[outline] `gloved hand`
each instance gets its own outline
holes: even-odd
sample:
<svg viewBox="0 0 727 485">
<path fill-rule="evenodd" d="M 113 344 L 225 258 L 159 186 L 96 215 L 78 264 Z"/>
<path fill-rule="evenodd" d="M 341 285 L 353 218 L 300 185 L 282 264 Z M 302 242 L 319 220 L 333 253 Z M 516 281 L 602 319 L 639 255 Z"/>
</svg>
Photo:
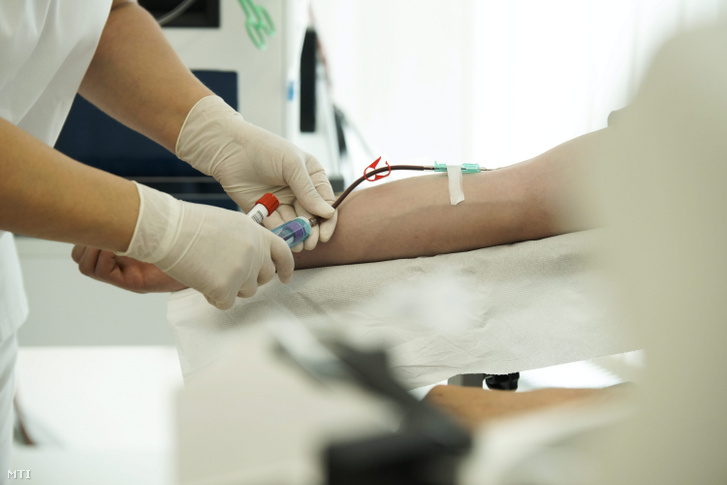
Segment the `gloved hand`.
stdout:
<svg viewBox="0 0 727 485">
<path fill-rule="evenodd" d="M 292 254 L 284 241 L 257 224 L 243 213 L 202 205 L 182 202 L 166 194 L 136 183 L 140 199 L 139 214 L 135 230 L 127 251 L 117 254 L 153 264 L 178 281 L 201 292 L 210 303 L 221 309 L 229 309 L 234 303 L 236 296 L 249 297 L 255 293 L 258 286 L 270 281 L 277 271 L 280 280 L 285 283 L 290 280 L 294 267 Z"/>
<path fill-rule="evenodd" d="M 324 171 L 317 159 L 284 139 L 245 121 L 243 117 L 217 96 L 209 96 L 200 100 L 190 111 L 179 134 L 175 150 L 177 156 L 205 174 L 213 176 L 236 203 L 247 213 L 265 192 L 273 192 L 280 202 L 281 208 L 266 221 L 266 227 L 275 227 L 298 216 L 309 218 L 316 215 L 327 219 L 315 227 L 303 246 L 306 250 L 314 248 L 319 239 L 323 242 L 329 241 L 336 224 L 336 213 L 330 204 L 335 200 L 332 188 Z"/>
</svg>

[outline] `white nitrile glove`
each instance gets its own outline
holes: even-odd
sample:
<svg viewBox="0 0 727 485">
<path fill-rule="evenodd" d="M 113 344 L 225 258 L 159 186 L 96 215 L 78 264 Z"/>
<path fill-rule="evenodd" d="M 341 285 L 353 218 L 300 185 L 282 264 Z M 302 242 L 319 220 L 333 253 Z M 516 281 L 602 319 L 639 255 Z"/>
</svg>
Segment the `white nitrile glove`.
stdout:
<svg viewBox="0 0 727 485">
<path fill-rule="evenodd" d="M 286 140 L 244 120 L 242 116 L 217 96 L 209 96 L 200 100 L 189 112 L 178 137 L 176 145 L 176 155 L 199 171 L 212 176 L 221 184 L 226 192 L 244 211 L 248 212 L 265 192 L 273 192 L 282 206 L 264 223 L 270 229 L 298 216 L 309 218 L 315 215 L 325 218 L 313 231 L 303 245 L 305 249 L 313 249 L 319 240 L 327 242 L 333 233 L 336 223 L 336 212 L 330 205 L 335 199 L 332 188 L 324 171 L 317 159 Z"/>
<path fill-rule="evenodd" d="M 290 280 L 294 267 L 292 253 L 284 241 L 259 225 L 243 213 L 204 205 L 184 202 L 144 185 L 136 184 L 140 199 L 139 214 L 133 236 L 127 251 L 118 254 L 154 264 L 178 281 L 201 292 L 210 303 L 221 309 L 231 308 L 237 296 L 250 297 L 256 292 L 258 286 L 270 281 L 277 271 L 279 277 L 285 284 Z"/>
</svg>

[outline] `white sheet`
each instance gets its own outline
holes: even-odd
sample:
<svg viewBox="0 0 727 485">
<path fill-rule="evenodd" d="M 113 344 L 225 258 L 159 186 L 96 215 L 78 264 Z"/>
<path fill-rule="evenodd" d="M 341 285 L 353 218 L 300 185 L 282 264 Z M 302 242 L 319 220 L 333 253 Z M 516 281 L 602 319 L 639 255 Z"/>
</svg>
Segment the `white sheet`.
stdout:
<svg viewBox="0 0 727 485">
<path fill-rule="evenodd" d="M 508 245 L 437 256 L 297 271 L 290 285 L 280 284 L 277 280 L 262 287 L 253 298 L 239 300 L 231 310 L 221 311 L 209 305 L 198 292 L 187 290 L 172 295 L 168 308 L 168 319 L 174 333 L 184 377 L 189 379 L 214 361 L 225 337 L 225 330 L 261 320 L 276 312 L 292 314 L 317 332 L 335 331 L 358 343 L 379 345 L 390 351 L 393 372 L 410 388 L 431 384 L 461 373 L 481 373 L 502 374 L 583 360 L 633 350 L 639 346 L 615 321 L 616 315 L 597 266 L 595 246 L 602 231 L 594 230 Z"/>
</svg>

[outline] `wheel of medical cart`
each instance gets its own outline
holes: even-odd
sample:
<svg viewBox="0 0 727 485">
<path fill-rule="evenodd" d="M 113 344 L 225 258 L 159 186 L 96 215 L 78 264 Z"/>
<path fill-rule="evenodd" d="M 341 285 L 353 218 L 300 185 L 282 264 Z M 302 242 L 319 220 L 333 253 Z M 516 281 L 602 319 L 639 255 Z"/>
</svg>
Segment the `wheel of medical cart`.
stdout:
<svg viewBox="0 0 727 485">
<path fill-rule="evenodd" d="M 520 373 L 513 373 L 504 375 L 484 374 L 466 374 L 458 375 L 448 379 L 448 384 L 469 387 L 477 387 L 482 388 L 485 383 L 490 390 L 517 390 Z"/>
<path fill-rule="evenodd" d="M 484 380 L 488 388 L 492 390 L 506 390 L 513 391 L 517 390 L 520 373 L 511 373 L 513 374 L 497 375 L 484 374 Z"/>
</svg>

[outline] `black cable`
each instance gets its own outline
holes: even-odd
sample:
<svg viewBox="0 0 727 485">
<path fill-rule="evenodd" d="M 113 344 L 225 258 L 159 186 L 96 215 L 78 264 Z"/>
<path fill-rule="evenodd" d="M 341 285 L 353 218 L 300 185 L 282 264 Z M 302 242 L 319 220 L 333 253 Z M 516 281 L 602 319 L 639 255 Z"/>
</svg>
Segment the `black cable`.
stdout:
<svg viewBox="0 0 727 485">
<path fill-rule="evenodd" d="M 341 119 L 341 123 L 344 129 L 347 128 L 351 130 L 356 137 L 363 148 L 370 157 L 376 157 L 375 150 L 372 149 L 365 137 L 357 125 L 351 121 L 350 117 L 347 114 L 340 106 L 334 104 L 334 110 Z"/>
<path fill-rule="evenodd" d="M 158 24 L 162 26 L 166 25 L 180 16 L 190 8 L 197 0 L 182 0 L 179 4 L 167 13 L 156 19 Z"/>
</svg>

